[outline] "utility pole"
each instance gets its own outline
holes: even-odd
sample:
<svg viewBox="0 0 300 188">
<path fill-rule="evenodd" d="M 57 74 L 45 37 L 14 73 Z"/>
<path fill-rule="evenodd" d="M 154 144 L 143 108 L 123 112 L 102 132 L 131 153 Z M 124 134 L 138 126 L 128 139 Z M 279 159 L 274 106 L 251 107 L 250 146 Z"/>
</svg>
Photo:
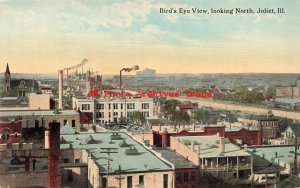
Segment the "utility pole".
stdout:
<svg viewBox="0 0 300 188">
<path fill-rule="evenodd" d="M 114 178 L 116 178 L 118 180 L 119 184 L 119 188 L 121 188 L 121 181 L 126 178 L 123 176 L 122 175 L 121 165 L 119 165 L 118 174 L 118 176 Z"/>
<path fill-rule="evenodd" d="M 107 161 L 107 171 L 106 184 L 106 188 L 108 188 L 108 183 L 109 173 L 110 165 L 110 161 L 114 161 L 110 158 L 110 154 L 113 153 L 118 153 L 116 150 L 119 148 L 113 148 L 109 147 L 107 148 L 100 148 L 100 149 L 105 151 L 100 151 L 100 153 L 106 153 L 107 155 L 107 159 L 106 157 Z"/>
</svg>

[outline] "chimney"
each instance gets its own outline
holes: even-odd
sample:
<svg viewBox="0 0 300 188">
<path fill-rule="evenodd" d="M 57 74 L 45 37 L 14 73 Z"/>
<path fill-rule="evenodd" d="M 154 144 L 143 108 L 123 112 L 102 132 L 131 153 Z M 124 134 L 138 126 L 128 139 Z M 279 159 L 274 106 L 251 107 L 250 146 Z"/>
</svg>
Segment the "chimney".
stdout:
<svg viewBox="0 0 300 188">
<path fill-rule="evenodd" d="M 45 138 L 45 144 L 44 142 L 45 146 L 45 149 L 49 149 L 49 135 L 48 130 L 45 130 L 45 135 L 44 140 Z"/>
<path fill-rule="evenodd" d="M 223 154 L 225 151 L 225 138 L 223 137 L 221 137 L 220 140 L 219 150 L 220 154 Z"/>
<path fill-rule="evenodd" d="M 60 171 L 60 123 L 54 122 L 50 123 L 49 124 L 49 129 L 48 140 L 49 144 L 48 159 L 48 187 L 51 188 L 56 188 L 60 187 L 61 182 Z"/>
<path fill-rule="evenodd" d="M 196 125 L 194 123 L 193 125 L 193 129 L 195 132 L 196 128 Z"/>
<path fill-rule="evenodd" d="M 198 155 L 200 155 L 200 149 L 201 149 L 199 144 L 198 147 Z"/>
<path fill-rule="evenodd" d="M 63 96 L 63 70 L 59 70 L 59 89 L 58 87 L 59 93 L 59 105 L 58 109 L 63 109 L 63 98 L 62 100 Z"/>
<path fill-rule="evenodd" d="M 275 153 L 275 158 L 279 157 L 278 156 L 278 153 L 276 151 Z"/>
</svg>

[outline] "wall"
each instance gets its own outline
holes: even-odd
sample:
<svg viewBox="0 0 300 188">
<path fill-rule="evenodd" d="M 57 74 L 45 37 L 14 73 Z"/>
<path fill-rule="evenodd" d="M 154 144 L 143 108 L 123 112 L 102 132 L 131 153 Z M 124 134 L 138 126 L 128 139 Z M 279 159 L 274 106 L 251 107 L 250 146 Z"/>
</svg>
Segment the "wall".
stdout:
<svg viewBox="0 0 300 188">
<path fill-rule="evenodd" d="M 61 167 L 61 186 L 64 187 L 80 187 L 84 188 L 88 186 L 88 171 L 87 164 L 79 163 L 75 164 L 62 164 Z"/>
<path fill-rule="evenodd" d="M 27 187 L 32 186 L 36 186 L 47 187 L 47 170 L 43 171 L 25 172 L 22 172 L 10 173 L 0 174 L 0 187 L 15 187 L 23 185 L 26 185 Z"/>
<path fill-rule="evenodd" d="M 182 143 L 178 141 L 175 137 L 171 137 L 170 142 L 171 140 L 171 143 L 170 148 L 174 150 L 179 154 L 186 158 L 190 161 L 194 163 L 194 164 L 198 166 L 199 164 L 199 157 L 195 150 L 193 151 Z M 197 148 L 197 145 L 195 145 L 196 147 L 194 148 Z"/>
</svg>

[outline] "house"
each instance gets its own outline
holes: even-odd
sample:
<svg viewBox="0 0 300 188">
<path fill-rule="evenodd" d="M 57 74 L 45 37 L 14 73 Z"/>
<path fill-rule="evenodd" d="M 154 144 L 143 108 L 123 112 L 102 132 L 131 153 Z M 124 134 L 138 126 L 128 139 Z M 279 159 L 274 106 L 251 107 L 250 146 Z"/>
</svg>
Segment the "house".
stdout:
<svg viewBox="0 0 300 188">
<path fill-rule="evenodd" d="M 284 144 L 295 144 L 295 138 L 297 138 L 298 142 L 299 145 L 300 141 L 300 125 L 298 124 L 291 124 L 293 125 L 288 125 L 285 130 L 281 133 L 283 137 Z"/>
<path fill-rule="evenodd" d="M 194 108 L 192 104 L 180 104 L 176 106 L 176 110 L 178 111 L 182 111 L 187 112 L 187 113 L 190 117 L 192 113 L 192 111 Z"/>
</svg>

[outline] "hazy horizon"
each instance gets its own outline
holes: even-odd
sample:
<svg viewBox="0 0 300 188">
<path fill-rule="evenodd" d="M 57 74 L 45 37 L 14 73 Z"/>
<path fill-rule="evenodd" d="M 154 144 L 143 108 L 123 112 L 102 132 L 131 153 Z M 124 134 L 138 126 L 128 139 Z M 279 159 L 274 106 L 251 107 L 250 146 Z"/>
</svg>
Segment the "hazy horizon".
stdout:
<svg viewBox="0 0 300 188">
<path fill-rule="evenodd" d="M 151 68 L 157 70 L 157 74 L 173 74 L 186 73 L 190 74 L 213 73 L 299 73 L 300 67 L 300 27 L 299 13 L 300 1 L 289 0 L 285 1 L 278 0 L 254 1 L 247 0 L 242 2 L 238 0 L 224 1 L 189 0 L 176 2 L 168 0 L 158 2 L 153 0 L 145 1 L 85 1 L 81 0 L 41 1 L 34 0 L 24 1 L 0 0 L 0 70 L 4 72 L 8 61 L 11 72 L 56 74 L 59 70 L 73 66 L 81 62 L 86 57 L 89 61 L 84 69 L 91 68 L 100 74 L 109 75 L 118 74 L 123 67 L 130 67 L 136 64 L 140 66 L 140 70 Z M 243 14 L 239 15 L 219 14 L 182 14 L 160 13 L 160 8 L 169 9 L 190 9 L 194 7 L 204 9 L 233 9 L 238 7 L 244 9 L 267 8 L 271 9 L 284 8 L 286 14 Z"/>
</svg>

